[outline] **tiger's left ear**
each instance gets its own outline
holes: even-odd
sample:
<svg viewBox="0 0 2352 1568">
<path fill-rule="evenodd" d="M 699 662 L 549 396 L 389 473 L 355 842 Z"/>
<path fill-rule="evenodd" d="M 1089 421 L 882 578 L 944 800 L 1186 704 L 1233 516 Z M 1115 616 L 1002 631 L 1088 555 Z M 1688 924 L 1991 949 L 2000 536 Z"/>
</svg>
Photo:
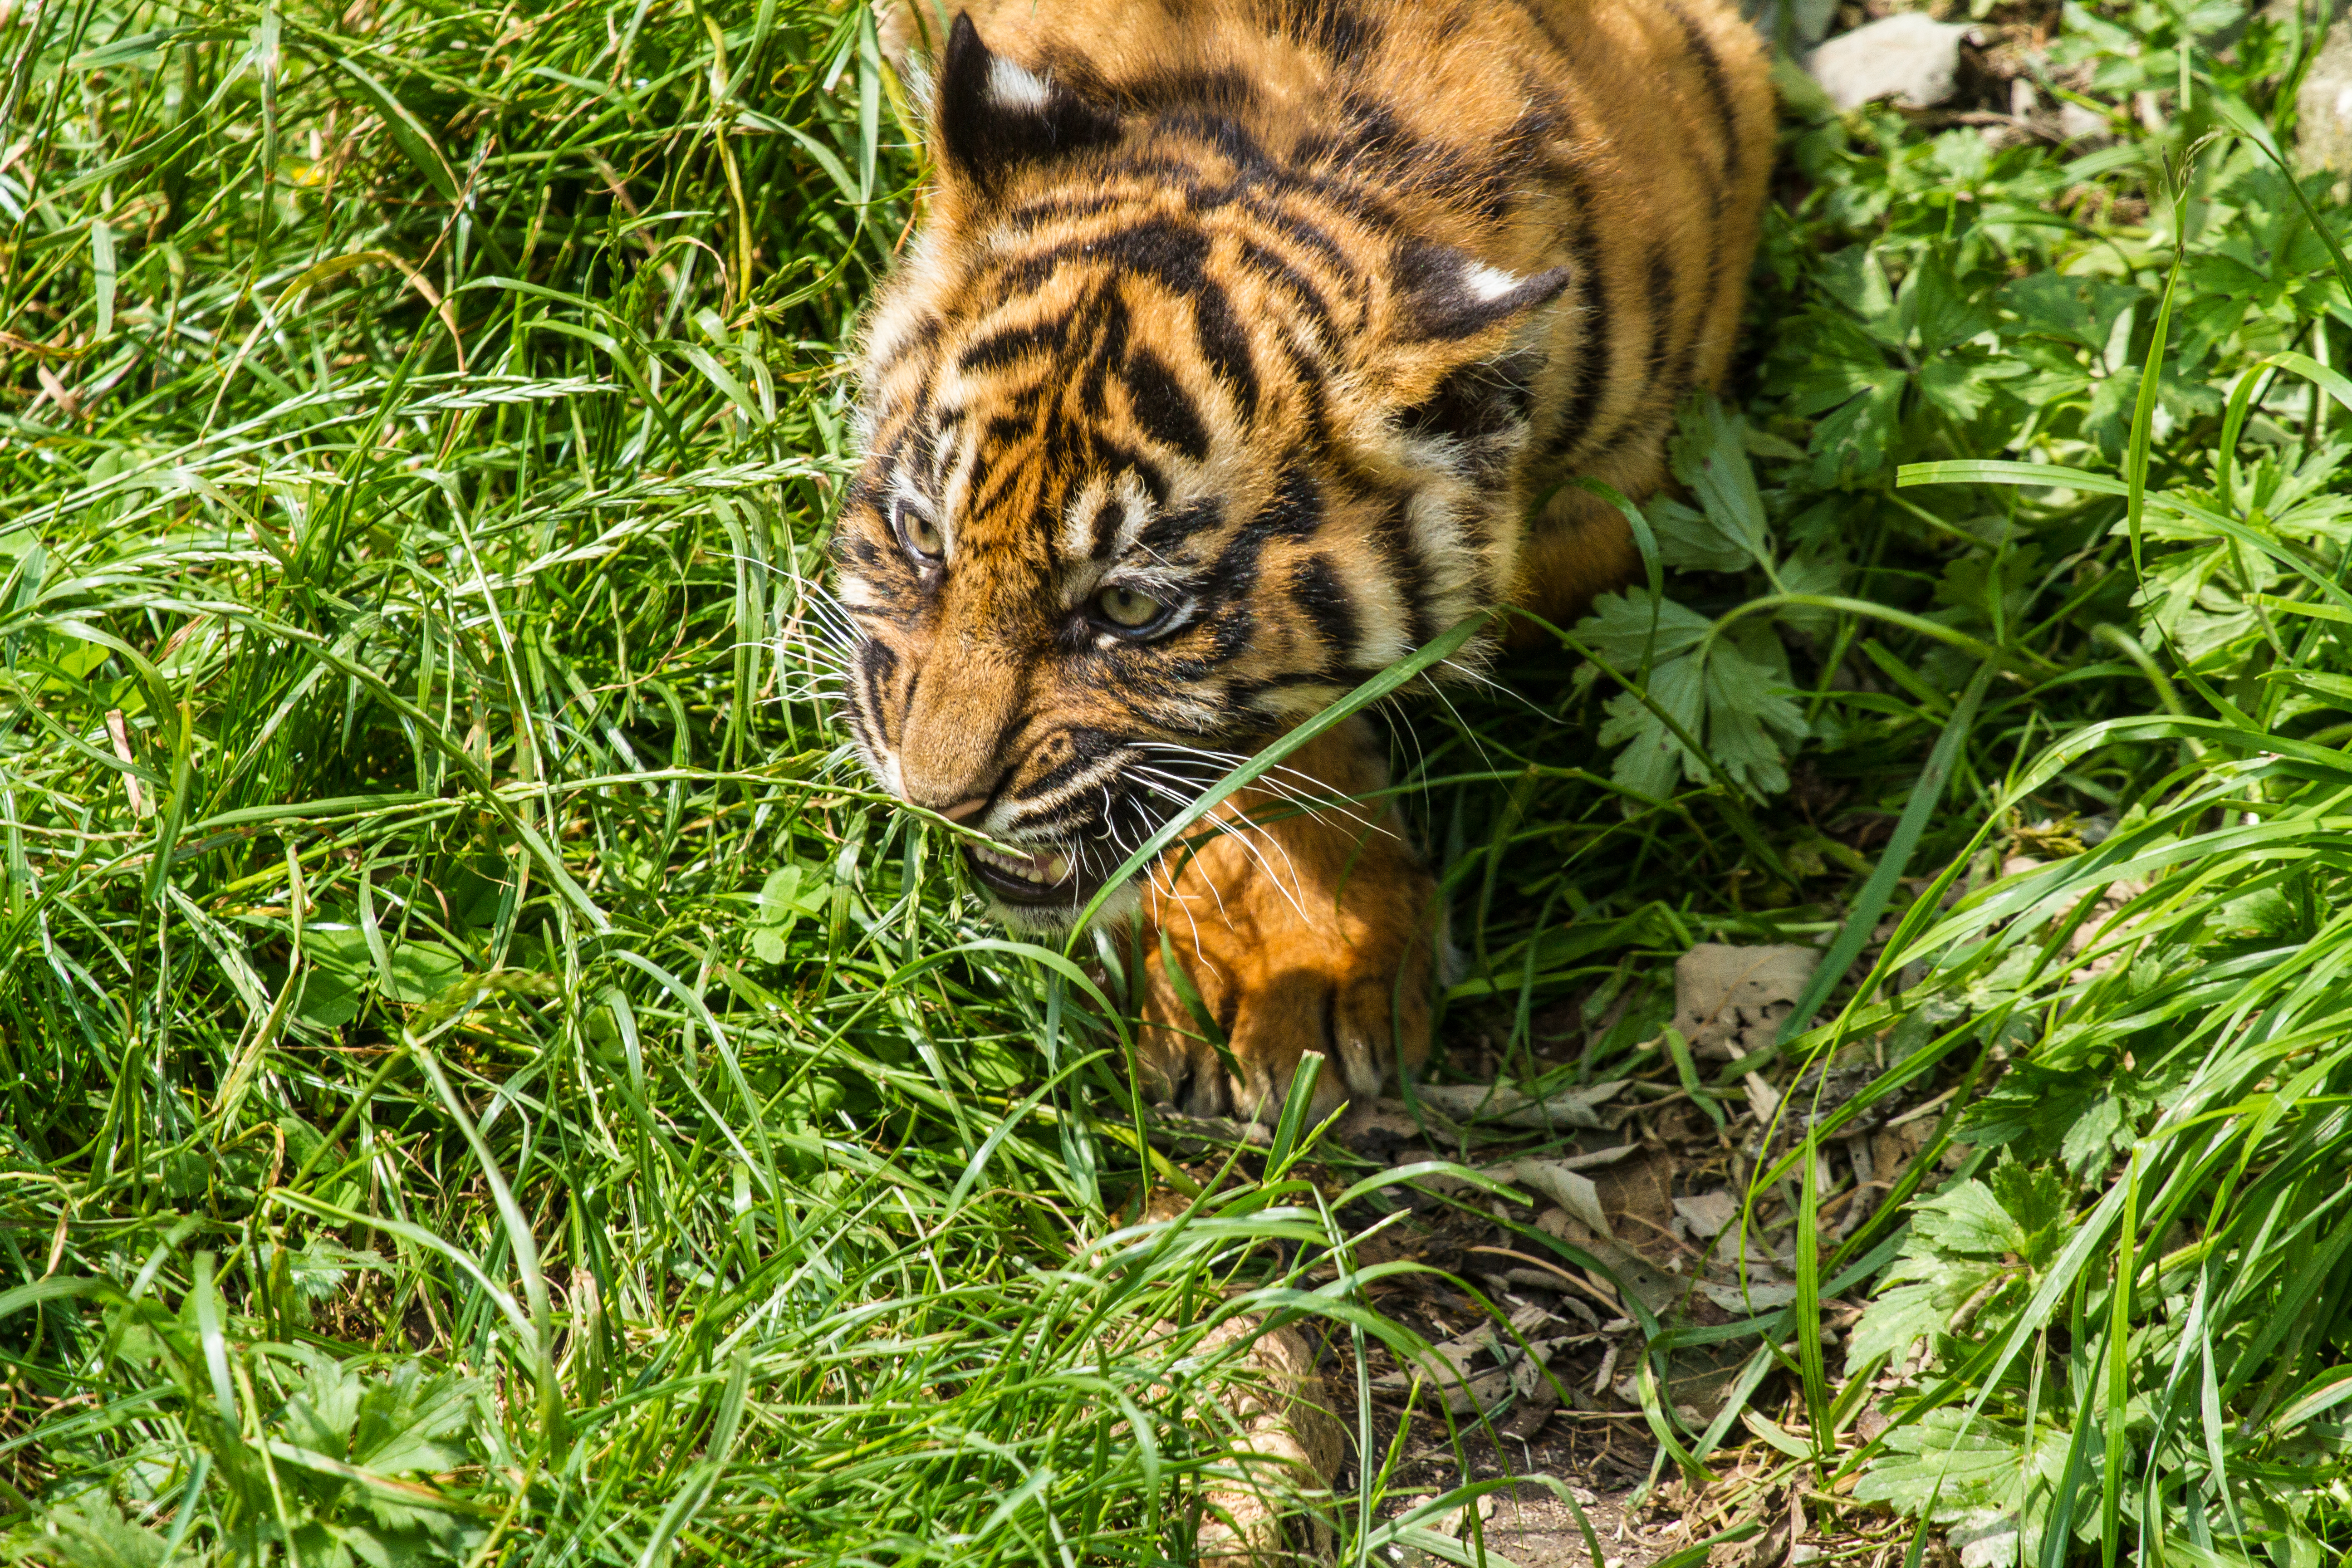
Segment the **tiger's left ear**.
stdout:
<svg viewBox="0 0 2352 1568">
<path fill-rule="evenodd" d="M 1393 255 L 1391 276 L 1394 297 L 1393 336 L 1410 342 L 1440 342 L 1474 338 L 1505 325 L 1556 299 L 1570 279 L 1568 268 L 1556 268 L 1524 277 L 1482 263 L 1467 253 L 1446 246 L 1416 242 L 1399 246 Z"/>
<path fill-rule="evenodd" d="M 994 185 L 1013 170 L 1114 141 L 1119 132 L 1117 118 L 1085 102 L 1066 89 L 987 47 L 967 13 L 957 14 L 941 61 L 933 117 L 936 139 L 944 161 L 954 173 L 981 186 Z"/>
</svg>

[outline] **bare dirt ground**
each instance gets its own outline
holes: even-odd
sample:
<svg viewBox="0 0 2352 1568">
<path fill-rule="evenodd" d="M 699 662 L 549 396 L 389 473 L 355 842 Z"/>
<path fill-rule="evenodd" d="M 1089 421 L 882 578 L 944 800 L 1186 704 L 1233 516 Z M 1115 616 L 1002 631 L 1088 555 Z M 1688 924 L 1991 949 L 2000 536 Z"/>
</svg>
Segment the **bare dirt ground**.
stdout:
<svg viewBox="0 0 2352 1568">
<path fill-rule="evenodd" d="M 1335 1331 L 1316 1348 L 1334 1408 L 1355 1449 L 1337 1484 L 1353 1490 L 1370 1462 L 1396 1518 L 1464 1485 L 1509 1479 L 1513 1487 L 1416 1522 L 1524 1567 L 1648 1568 L 1698 1546 L 1706 1568 L 1774 1568 L 1832 1554 L 1866 1563 L 1908 1539 L 1895 1520 L 1845 1500 L 1852 1477 L 1822 1492 L 1838 1461 L 1882 1427 L 1873 1390 L 1855 1401 L 1818 1468 L 1802 1400 L 1777 1367 L 1738 1387 L 1769 1324 L 1795 1297 L 1798 1182 L 1775 1163 L 1874 1077 L 1874 1060 L 1824 1063 L 1804 1072 L 1772 1058 L 1770 1035 L 1810 972 L 1801 949 L 1698 948 L 1678 966 L 1675 1041 L 1640 1054 L 1628 1078 L 1526 1098 L 1492 1085 L 1564 1081 L 1591 1024 L 1565 1006 L 1536 1020 L 1534 1057 L 1502 1064 L 1475 1038 L 1453 1051 L 1453 1082 L 1357 1110 L 1334 1131 L 1328 1166 L 1307 1172 L 1333 1196 L 1366 1173 L 1443 1161 L 1509 1189 L 1516 1202 L 1445 1173 L 1408 1177 L 1341 1217 L 1360 1236 L 1355 1267 L 1393 1266 L 1368 1288 L 1373 1303 L 1434 1350 L 1419 1355 Z M 1888 1197 L 1937 1170 L 1914 1171 L 1953 1098 L 1929 1082 L 1870 1105 L 1823 1140 L 1815 1172 L 1822 1268 L 1891 1228 Z M 1833 1386 L 1843 1366 L 1843 1338 L 1864 1306 L 1860 1293 L 1821 1302 L 1822 1354 Z M 1729 1403 L 1733 1415 L 1695 1479 L 1661 1459 L 1654 1414 L 1693 1452 Z M 1172 1127 L 1171 1149 L 1202 1181 L 1214 1180 L 1222 1160 Z M 1658 1394 L 1648 1411 L 1637 1380 L 1651 1337 L 1645 1318 L 1674 1345 L 1653 1363 Z M 1705 1089 L 1742 1068 L 1735 1091 Z M 1265 1136 L 1228 1124 L 1202 1135 Z M 1675 1051 L 1695 1055 L 1688 1078 Z"/>
</svg>

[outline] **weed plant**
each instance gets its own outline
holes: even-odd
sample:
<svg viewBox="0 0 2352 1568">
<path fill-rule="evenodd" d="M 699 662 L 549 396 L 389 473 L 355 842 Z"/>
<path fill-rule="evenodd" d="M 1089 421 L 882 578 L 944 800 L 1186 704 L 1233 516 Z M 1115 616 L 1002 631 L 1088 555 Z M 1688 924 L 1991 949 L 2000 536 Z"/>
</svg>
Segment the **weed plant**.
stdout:
<svg viewBox="0 0 2352 1568">
<path fill-rule="evenodd" d="M 1179 1224 L 1132 1225 L 1159 1159 L 1127 1084 L 1118 954 L 1014 943 L 981 923 L 929 832 L 865 787 L 830 726 L 819 556 L 849 449 L 841 345 L 917 211 L 910 110 L 859 5 L 200 5 L 40 0 L 0 19 L 0 1542 L 33 1562 L 567 1563 L 1182 1560 L 1238 1353 L 1214 1329 L 1239 1312 L 1304 1316 L 1349 1348 L 1399 1332 L 1364 1307 L 1340 1210 L 1381 1193 L 1310 1180 L 1294 1118 L 1260 1182 L 1222 1181 Z M 2105 126 L 2072 147 L 1876 109 L 1834 116 L 1787 71 L 1785 178 L 1759 266 L 1748 356 L 1726 407 L 1694 407 L 1675 449 L 1684 492 L 1643 510 L 1652 574 L 1501 677 L 1515 693 L 1391 710 L 1404 801 L 1445 874 L 1467 959 L 1446 1023 L 1538 1077 L 1654 1071 L 1675 954 L 1699 939 L 1826 941 L 1824 977 L 1775 1051 L 1685 1079 L 1702 1105 L 1819 1055 L 1885 1063 L 1876 1082 L 1787 1146 L 1810 1226 L 1820 1153 L 1874 1103 L 1954 1090 L 1912 1204 L 1800 1260 L 1796 1304 L 1729 1330 L 1803 1405 L 1786 1471 L 1936 1523 L 1970 1562 L 2317 1563 L 2352 1544 L 2346 931 L 2347 668 L 2345 233 L 2331 177 L 2291 175 L 2279 156 L 2318 36 L 2300 5 L 2069 5 L 2035 79 Z M 1346 1557 L 1470 1551 L 1423 1527 L 1458 1495 L 1384 1523 L 1384 1457 L 1366 1444 L 1341 1509 Z M 1818 1348 L 1824 1297 L 1879 1279 L 1842 1364 Z M 1737 1410 L 1702 1434 L 1653 1402 L 1662 1456 L 1697 1473 Z M 1535 1034 L 1561 1012 L 1592 1024 L 1580 1060 L 1539 1068 Z"/>
</svg>

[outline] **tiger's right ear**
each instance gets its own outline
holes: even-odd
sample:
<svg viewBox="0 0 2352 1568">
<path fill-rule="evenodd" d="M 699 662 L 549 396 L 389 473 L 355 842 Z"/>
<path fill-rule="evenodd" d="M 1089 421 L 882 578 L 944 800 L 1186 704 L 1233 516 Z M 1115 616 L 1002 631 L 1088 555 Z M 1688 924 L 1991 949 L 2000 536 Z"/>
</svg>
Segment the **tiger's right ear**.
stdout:
<svg viewBox="0 0 2352 1568">
<path fill-rule="evenodd" d="M 961 177 L 982 186 L 993 185 L 1019 167 L 1115 141 L 1119 131 L 1117 118 L 1083 101 L 1066 89 L 987 48 L 967 13 L 958 13 L 945 49 L 936 95 L 933 122 L 939 150 L 944 162 Z"/>
</svg>

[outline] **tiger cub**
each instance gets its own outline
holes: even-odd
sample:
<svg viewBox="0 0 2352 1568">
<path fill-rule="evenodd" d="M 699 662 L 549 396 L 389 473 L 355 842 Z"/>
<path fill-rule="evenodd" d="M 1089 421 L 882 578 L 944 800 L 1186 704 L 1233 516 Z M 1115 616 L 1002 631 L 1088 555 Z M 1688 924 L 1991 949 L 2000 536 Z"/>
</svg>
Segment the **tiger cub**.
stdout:
<svg viewBox="0 0 2352 1568">
<path fill-rule="evenodd" d="M 1760 43 L 1727 0 L 975 0 L 950 20 L 922 0 L 893 19 L 928 62 L 932 184 L 918 237 L 874 310 L 863 342 L 861 433 L 866 453 L 834 542 L 841 599 L 857 626 L 845 703 L 856 747 L 888 792 L 1005 846 L 966 849 L 969 874 L 1010 926 L 1066 927 L 1135 847 L 1243 758 L 1475 612 L 1517 605 L 1558 624 L 1635 573 L 1639 557 L 1620 514 L 1562 479 L 1589 475 L 1636 498 L 1655 489 L 1676 404 L 1722 375 L 1733 341 L 1772 152 L 1772 100 Z M 1272 1118 L 1303 1051 L 1322 1052 L 1317 1115 L 1424 1059 L 1442 920 L 1434 880 L 1384 800 L 1385 748 L 1356 720 L 1313 740 L 1103 907 L 1143 924 L 1146 1088 L 1186 1112 Z M 1438 672 L 1470 673 L 1503 638 L 1501 616 Z"/>
</svg>

